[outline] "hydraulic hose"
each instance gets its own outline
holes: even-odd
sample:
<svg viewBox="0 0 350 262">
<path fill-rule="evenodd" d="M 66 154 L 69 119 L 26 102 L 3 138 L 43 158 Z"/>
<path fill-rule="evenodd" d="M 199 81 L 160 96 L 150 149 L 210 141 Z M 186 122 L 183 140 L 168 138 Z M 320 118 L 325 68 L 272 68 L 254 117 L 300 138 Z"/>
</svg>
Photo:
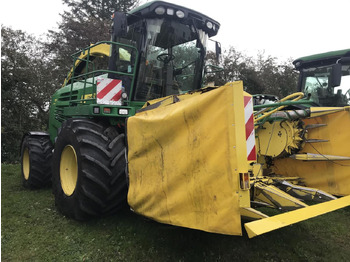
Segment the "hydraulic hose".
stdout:
<svg viewBox="0 0 350 262">
<path fill-rule="evenodd" d="M 298 92 L 289 95 L 283 98 L 276 103 L 268 105 L 261 105 L 266 107 L 255 113 L 254 112 L 254 116 L 258 116 L 254 119 L 255 124 L 256 123 L 269 116 L 278 111 L 279 111 L 289 105 L 293 104 L 294 103 L 280 104 L 288 100 L 293 99 L 289 102 L 295 102 L 299 100 L 304 97 L 304 93 L 300 92 Z M 269 108 L 271 107 L 275 108 L 273 109 Z"/>
</svg>

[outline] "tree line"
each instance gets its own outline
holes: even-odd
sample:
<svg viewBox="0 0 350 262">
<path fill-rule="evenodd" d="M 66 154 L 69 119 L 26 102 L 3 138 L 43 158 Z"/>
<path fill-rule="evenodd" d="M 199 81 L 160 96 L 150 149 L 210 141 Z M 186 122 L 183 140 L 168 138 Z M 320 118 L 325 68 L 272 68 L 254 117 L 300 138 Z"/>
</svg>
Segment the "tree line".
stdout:
<svg viewBox="0 0 350 262">
<path fill-rule="evenodd" d="M 61 16 L 61 20 L 58 24 L 58 31 L 48 31 L 44 39 L 33 36 L 20 30 L 16 30 L 2 25 L 1 30 L 1 136 L 2 140 L 1 151 L 1 162 L 15 162 L 19 160 L 19 148 L 23 134 L 29 130 L 33 131 L 46 130 L 48 124 L 50 99 L 53 94 L 61 85 L 72 65 L 72 54 L 89 45 L 96 42 L 110 39 L 111 14 L 116 10 L 126 12 L 139 4 L 139 0 L 61 0 L 68 8 Z M 214 81 L 216 85 L 221 85 L 231 81 L 242 80 L 246 91 L 252 94 L 265 93 L 276 95 L 282 97 L 296 90 L 297 75 L 292 66 L 291 61 L 280 62 L 275 58 L 261 53 L 255 57 L 251 57 L 237 50 L 233 46 L 223 52 L 220 62 L 216 61 L 211 53 L 207 55 L 207 63 L 214 64 L 223 68 L 221 72 L 207 76 L 208 83 Z"/>
</svg>

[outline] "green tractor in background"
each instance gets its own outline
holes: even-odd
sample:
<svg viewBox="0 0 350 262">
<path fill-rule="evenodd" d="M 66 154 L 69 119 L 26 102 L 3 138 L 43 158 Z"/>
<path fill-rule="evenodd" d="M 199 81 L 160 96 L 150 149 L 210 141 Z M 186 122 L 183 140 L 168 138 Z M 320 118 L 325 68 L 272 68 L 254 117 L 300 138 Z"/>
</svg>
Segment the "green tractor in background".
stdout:
<svg viewBox="0 0 350 262">
<path fill-rule="evenodd" d="M 304 98 L 297 102 L 286 102 L 295 106 L 298 104 L 297 108 L 303 108 L 311 106 L 322 107 L 339 107 L 350 106 L 350 49 L 343 49 L 345 50 L 332 51 L 303 57 L 296 59 L 293 63 L 295 70 L 299 72 L 298 91 L 304 93 Z M 268 104 L 275 103 L 278 101 L 278 97 L 271 95 L 254 94 L 256 109 L 264 108 Z"/>
<path fill-rule="evenodd" d="M 146 101 L 175 94 L 180 94 L 200 89 L 205 69 L 204 60 L 206 53 L 208 38 L 216 35 L 220 26 L 218 22 L 196 11 L 161 1 L 154 1 L 139 7 L 126 14 L 119 12 L 114 12 L 113 19 L 112 39 L 92 45 L 73 55 L 74 64 L 63 85 L 52 97 L 48 132 L 28 132 L 23 138 L 21 145 L 21 154 L 23 185 L 29 188 L 38 188 L 46 186 L 52 181 L 53 191 L 58 209 L 66 216 L 81 220 L 91 217 L 112 213 L 125 205 L 128 189 L 125 137 L 126 131 L 125 120 L 143 107 Z M 217 53 L 221 52 L 217 42 Z"/>
<path fill-rule="evenodd" d="M 312 101 L 314 106 L 329 107 L 339 107 L 350 106 L 350 49 L 343 50 L 335 51 L 299 58 L 292 63 L 299 72 L 299 84 L 298 82 L 299 91 L 303 92 L 308 100 Z"/>
</svg>

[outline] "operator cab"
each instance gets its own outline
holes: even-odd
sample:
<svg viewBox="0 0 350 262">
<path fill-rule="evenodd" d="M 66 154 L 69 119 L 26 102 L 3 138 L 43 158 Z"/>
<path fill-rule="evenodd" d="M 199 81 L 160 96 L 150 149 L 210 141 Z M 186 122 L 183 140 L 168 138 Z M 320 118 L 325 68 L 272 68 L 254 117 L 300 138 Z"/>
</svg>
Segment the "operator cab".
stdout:
<svg viewBox="0 0 350 262">
<path fill-rule="evenodd" d="M 145 101 L 175 94 L 180 94 L 201 88 L 204 71 L 204 61 L 208 38 L 216 35 L 220 26 L 218 22 L 193 10 L 161 1 L 154 1 L 141 6 L 124 15 L 118 12 L 114 13 L 112 40 L 126 46 L 113 45 L 109 65 L 109 71 L 125 72 L 125 74 L 109 74 L 109 78 L 122 79 L 126 92 L 132 101 Z M 133 80 L 128 74 L 135 72 Z M 127 46 L 135 47 L 136 52 Z"/>
<path fill-rule="evenodd" d="M 306 96 L 318 106 L 331 107 L 337 107 L 350 106 L 350 50 L 342 50 L 340 51 L 330 52 L 322 54 L 301 58 L 293 62 L 297 70 L 300 70 L 299 87 L 299 91 L 304 92 Z"/>
</svg>

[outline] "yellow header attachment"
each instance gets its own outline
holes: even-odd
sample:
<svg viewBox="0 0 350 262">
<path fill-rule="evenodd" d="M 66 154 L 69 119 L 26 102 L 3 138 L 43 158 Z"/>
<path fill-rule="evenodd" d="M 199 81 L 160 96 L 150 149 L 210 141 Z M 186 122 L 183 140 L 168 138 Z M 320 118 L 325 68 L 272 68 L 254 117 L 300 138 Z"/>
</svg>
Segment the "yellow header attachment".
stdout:
<svg viewBox="0 0 350 262">
<path fill-rule="evenodd" d="M 336 210 L 350 205 L 350 196 L 349 196 L 319 204 L 281 214 L 248 223 L 244 225 L 249 237 L 250 238 L 290 225 L 314 217 Z"/>
<path fill-rule="evenodd" d="M 209 88 L 183 95 L 175 95 L 149 102 L 134 116 L 129 118 L 127 124 L 128 160 L 129 182 L 128 203 L 135 212 L 163 223 L 217 233 L 232 235 L 242 235 L 241 218 L 260 220 L 244 224 L 250 238 L 276 229 L 350 205 L 350 196 L 339 199 L 320 190 L 297 185 L 300 178 L 295 176 L 287 178 L 267 176 L 262 171 L 263 165 L 256 163 L 253 115 L 251 100 L 251 96 L 243 91 L 242 82 L 234 82 L 218 88 Z M 255 206 L 271 207 L 290 212 L 270 217 L 252 208 L 251 203 Z M 307 200 L 330 201 L 309 207 L 304 201 Z M 290 169 L 297 169 L 294 164 Z"/>
<path fill-rule="evenodd" d="M 218 233 L 234 235 L 241 235 L 240 208 L 240 185 L 239 180 L 240 174 L 248 173 L 248 168 L 244 114 L 243 87 L 242 82 L 234 82 L 211 91 L 177 96 L 173 103 L 158 103 L 159 107 L 141 112 L 129 118 L 127 124 L 129 181 L 128 203 L 134 211 L 157 221 L 164 223 Z M 245 192 L 249 196 L 249 189 Z"/>
<path fill-rule="evenodd" d="M 350 114 L 349 107 L 341 108 L 310 108 L 311 112 L 311 117 L 303 120 L 307 133 L 307 137 L 305 145 L 300 151 L 287 158 L 279 159 L 275 159 L 272 167 L 274 173 L 285 176 L 297 176 L 303 178 L 306 185 L 320 189 L 335 195 L 350 195 Z"/>
</svg>

